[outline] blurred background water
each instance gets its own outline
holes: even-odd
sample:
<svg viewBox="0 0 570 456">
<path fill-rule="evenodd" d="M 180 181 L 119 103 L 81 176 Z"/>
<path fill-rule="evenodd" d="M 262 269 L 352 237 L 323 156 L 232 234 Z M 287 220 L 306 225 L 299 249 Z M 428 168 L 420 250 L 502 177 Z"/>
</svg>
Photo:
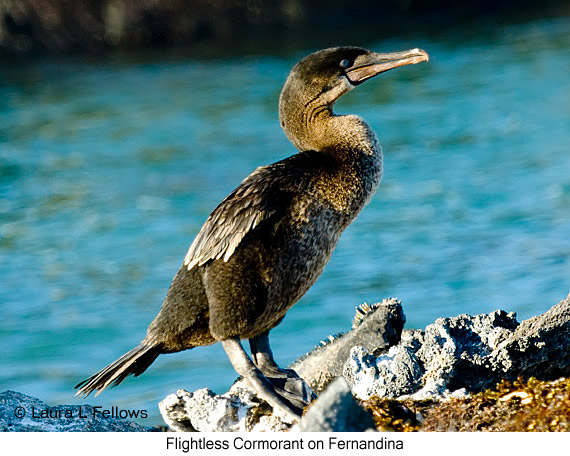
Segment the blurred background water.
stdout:
<svg viewBox="0 0 570 456">
<path fill-rule="evenodd" d="M 207 49 L 198 57 L 187 52 L 162 51 L 98 56 L 46 57 L 2 65 L 0 72 L 0 332 L 1 359 L 0 390 L 12 389 L 38 397 L 51 405 L 77 403 L 72 386 L 137 344 L 157 311 L 191 241 L 212 209 L 256 167 L 281 159 L 295 152 L 279 128 L 277 105 L 279 92 L 290 67 L 313 49 L 309 45 L 272 49 L 269 42 L 253 51 Z M 403 301 L 408 327 L 421 328 L 439 317 L 498 310 L 516 311 L 520 320 L 543 312 L 569 294 L 570 277 L 570 20 L 565 16 L 492 27 L 480 25 L 379 40 L 357 37 L 351 43 L 386 52 L 418 46 L 429 51 L 431 62 L 392 71 L 361 86 L 338 102 L 336 112 L 362 115 L 379 135 L 385 152 L 385 174 L 375 198 L 347 230 L 321 278 L 271 334 L 276 359 L 285 366 L 328 335 L 349 329 L 355 306 L 395 295 Z M 226 391 L 236 376 L 219 345 L 160 357 L 144 375 L 87 401 L 91 404 L 150 411 L 146 424 L 161 423 L 156 402 L 179 388 Z"/>
</svg>

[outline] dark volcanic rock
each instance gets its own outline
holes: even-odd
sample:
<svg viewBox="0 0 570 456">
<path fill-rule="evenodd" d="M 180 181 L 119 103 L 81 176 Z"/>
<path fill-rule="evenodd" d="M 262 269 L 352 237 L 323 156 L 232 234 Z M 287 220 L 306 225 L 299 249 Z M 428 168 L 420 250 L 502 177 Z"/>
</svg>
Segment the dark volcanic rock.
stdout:
<svg viewBox="0 0 570 456">
<path fill-rule="evenodd" d="M 0 431 L 4 432 L 11 431 L 32 431 L 36 432 L 71 431 L 84 431 L 93 432 L 110 431 L 114 432 L 137 431 L 159 431 L 154 428 L 146 428 L 128 420 L 117 418 L 105 418 L 99 413 L 94 413 L 93 407 L 88 405 L 63 405 L 50 407 L 39 399 L 20 393 L 12 391 L 5 391 L 0 394 Z M 47 417 L 40 417 L 43 412 Z"/>
<path fill-rule="evenodd" d="M 375 429 L 372 417 L 367 411 L 354 400 L 351 390 L 343 378 L 339 377 L 331 383 L 327 388 L 310 407 L 299 423 L 292 428 L 291 431 L 314 432 L 359 432 Z"/>
<path fill-rule="evenodd" d="M 501 349 L 496 352 L 492 358 L 494 365 L 499 366 L 504 372 L 508 373 L 507 378 L 512 381 L 519 375 L 524 378 L 535 377 L 541 380 L 554 380 L 563 376 L 570 377 L 570 295 L 565 299 L 543 314 L 524 321 L 516 329 L 510 338 L 501 345 Z"/>
</svg>

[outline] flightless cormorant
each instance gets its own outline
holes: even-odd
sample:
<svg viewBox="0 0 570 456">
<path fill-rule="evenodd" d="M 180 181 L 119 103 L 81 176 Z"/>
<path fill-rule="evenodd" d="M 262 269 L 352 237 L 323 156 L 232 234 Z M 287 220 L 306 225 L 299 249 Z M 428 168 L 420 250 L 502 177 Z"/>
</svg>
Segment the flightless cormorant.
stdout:
<svg viewBox="0 0 570 456">
<path fill-rule="evenodd" d="M 176 352 L 199 346 L 221 342 L 235 370 L 272 406 L 294 419 L 315 396 L 309 386 L 292 370 L 277 367 L 269 345 L 268 334 L 320 275 L 343 231 L 372 197 L 382 176 L 382 151 L 376 136 L 370 127 L 357 115 L 334 115 L 332 106 L 337 99 L 368 79 L 391 69 L 428 60 L 427 52 L 419 49 L 390 53 L 375 53 L 358 47 L 337 47 L 318 51 L 302 59 L 291 71 L 280 94 L 279 113 L 282 128 L 299 152 L 276 163 L 258 168 L 213 210 L 191 245 L 180 269 L 174 278 L 160 311 L 148 327 L 146 336 L 139 345 L 97 373 L 77 385 L 79 395 L 87 396 L 95 390 L 101 391 L 112 384 L 119 384 L 129 375 L 137 376 L 143 373 L 159 354 Z M 239 339 L 249 339 L 252 358 L 244 350 Z"/>
</svg>

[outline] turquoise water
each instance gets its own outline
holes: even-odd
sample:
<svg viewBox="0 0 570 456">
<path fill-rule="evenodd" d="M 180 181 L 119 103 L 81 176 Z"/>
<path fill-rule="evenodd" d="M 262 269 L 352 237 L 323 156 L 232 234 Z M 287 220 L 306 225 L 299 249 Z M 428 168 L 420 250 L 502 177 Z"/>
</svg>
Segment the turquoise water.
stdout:
<svg viewBox="0 0 570 456">
<path fill-rule="evenodd" d="M 30 63 L 3 64 L 0 74 L 0 325 L 1 362 L 0 390 L 12 389 L 36 396 L 51 404 L 79 403 L 72 386 L 131 348 L 142 338 L 192 240 L 212 208 L 257 166 L 278 160 L 295 152 L 280 130 L 276 108 L 280 88 L 292 64 L 312 49 L 193 59 L 190 55 L 113 56 L 95 58 L 44 58 Z M 409 327 L 422 327 L 441 316 L 487 312 L 498 308 L 517 312 L 520 320 L 544 311 L 570 292 L 570 20 L 566 18 L 484 29 L 470 28 L 401 40 L 359 43 L 377 50 L 397 50 L 418 46 L 430 52 L 430 63 L 398 69 L 364 84 L 337 103 L 337 112 L 360 114 L 375 128 L 385 149 L 385 175 L 377 195 L 345 233 L 323 276 L 271 334 L 274 351 L 282 365 L 292 361 L 328 335 L 348 329 L 356 305 L 394 295 L 402 299 Z M 146 374 L 89 400 L 89 404 L 149 410 L 148 424 L 160 423 L 156 402 L 179 388 L 225 391 L 236 377 L 220 346 L 213 346 L 159 358 Z"/>
</svg>

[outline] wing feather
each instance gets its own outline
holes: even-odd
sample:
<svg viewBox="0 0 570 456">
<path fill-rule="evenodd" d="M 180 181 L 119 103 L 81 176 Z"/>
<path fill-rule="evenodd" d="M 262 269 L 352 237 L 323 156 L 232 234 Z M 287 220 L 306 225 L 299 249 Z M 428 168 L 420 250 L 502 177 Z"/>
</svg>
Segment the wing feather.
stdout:
<svg viewBox="0 0 570 456">
<path fill-rule="evenodd" d="M 246 234 L 257 227 L 260 223 L 276 213 L 276 208 L 271 205 L 267 195 L 277 190 L 277 181 L 271 178 L 271 172 L 270 167 L 260 167 L 249 176 L 226 198 L 216 208 L 210 215 L 188 250 L 184 263 L 190 270 L 196 265 L 200 266 L 211 260 L 222 259 L 227 262 Z"/>
<path fill-rule="evenodd" d="M 323 166 L 323 155 L 313 151 L 306 151 L 294 155 L 271 165 L 259 167 L 242 182 L 238 187 L 215 208 L 206 221 L 187 252 L 184 262 L 188 269 L 205 264 L 209 261 L 221 259 L 228 261 L 247 233 L 256 228 L 263 222 L 273 217 L 283 217 L 294 195 L 301 195 L 309 191 L 311 184 L 311 176 L 315 174 L 315 168 Z M 314 157 L 318 154 L 319 158 Z"/>
</svg>

